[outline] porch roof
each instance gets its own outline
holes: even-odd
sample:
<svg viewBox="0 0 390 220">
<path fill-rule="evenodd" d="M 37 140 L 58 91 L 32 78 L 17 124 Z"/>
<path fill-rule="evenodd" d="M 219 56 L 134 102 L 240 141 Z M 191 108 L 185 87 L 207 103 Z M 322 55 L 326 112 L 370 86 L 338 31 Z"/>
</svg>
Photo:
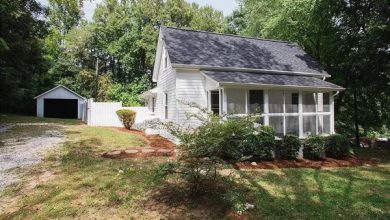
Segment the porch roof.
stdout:
<svg viewBox="0 0 390 220">
<path fill-rule="evenodd" d="M 236 72 L 214 71 L 202 71 L 206 76 L 217 82 L 222 86 L 225 85 L 260 85 L 266 87 L 276 87 L 305 88 L 337 91 L 338 90 L 344 90 L 344 88 L 326 81 L 314 77 L 308 76 L 293 75 L 275 74 L 268 74 L 249 72 Z"/>
</svg>

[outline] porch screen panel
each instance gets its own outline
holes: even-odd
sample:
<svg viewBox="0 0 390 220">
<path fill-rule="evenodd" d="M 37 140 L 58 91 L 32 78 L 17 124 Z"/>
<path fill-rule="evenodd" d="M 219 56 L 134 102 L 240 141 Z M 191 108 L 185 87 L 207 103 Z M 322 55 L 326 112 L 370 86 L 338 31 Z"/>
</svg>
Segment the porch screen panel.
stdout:
<svg viewBox="0 0 390 220">
<path fill-rule="evenodd" d="M 298 136 L 299 136 L 299 117 L 297 116 L 286 116 L 286 134 L 292 134 Z"/>
<path fill-rule="evenodd" d="M 316 102 L 317 96 L 316 98 L 316 93 L 310 92 L 306 92 L 302 93 L 302 102 L 303 112 L 316 112 Z"/>
<path fill-rule="evenodd" d="M 309 137 L 307 136 L 312 135 L 316 134 L 316 116 L 314 115 L 311 115 L 307 116 L 303 116 L 303 129 L 304 137 Z"/>
<path fill-rule="evenodd" d="M 263 113 L 264 107 L 263 109 L 264 102 L 263 91 L 261 90 L 250 90 L 249 93 L 249 110 L 251 114 L 259 113 Z"/>
<path fill-rule="evenodd" d="M 283 91 L 269 91 L 268 97 L 269 113 L 283 113 L 283 102 L 284 104 L 283 95 Z"/>
<path fill-rule="evenodd" d="M 330 115 L 319 115 L 318 118 L 318 133 L 321 134 L 330 134 Z"/>
<path fill-rule="evenodd" d="M 269 119 L 269 125 L 274 128 L 276 136 L 281 137 L 284 135 L 283 126 L 283 116 L 270 116 Z"/>
<path fill-rule="evenodd" d="M 296 113 L 298 112 L 299 98 L 299 93 L 297 92 L 287 92 L 286 90 L 285 95 L 285 104 L 286 112 L 289 113 Z"/>
<path fill-rule="evenodd" d="M 330 112 L 330 94 L 328 93 L 318 93 L 318 108 L 317 106 L 318 112 Z"/>
<path fill-rule="evenodd" d="M 226 90 L 227 108 L 227 113 L 230 114 L 244 114 L 246 113 L 245 108 L 246 103 L 245 100 L 245 95 L 246 91 L 242 89 L 228 89 Z"/>
</svg>

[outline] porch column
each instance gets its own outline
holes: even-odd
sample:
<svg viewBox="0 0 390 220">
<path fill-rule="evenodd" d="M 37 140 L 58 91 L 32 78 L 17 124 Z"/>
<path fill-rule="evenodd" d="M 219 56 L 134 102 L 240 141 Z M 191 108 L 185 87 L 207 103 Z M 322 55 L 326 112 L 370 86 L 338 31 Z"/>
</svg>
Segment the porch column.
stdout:
<svg viewBox="0 0 390 220">
<path fill-rule="evenodd" d="M 330 134 L 334 134 L 335 132 L 335 125 L 334 108 L 334 101 L 333 92 L 331 92 L 329 93 L 330 109 L 331 114 L 330 117 Z"/>
<path fill-rule="evenodd" d="M 304 134 L 303 129 L 303 116 L 302 112 L 303 114 L 302 98 L 302 91 L 299 91 L 299 102 L 298 106 L 299 120 L 299 137 L 302 138 L 303 138 Z"/>
<path fill-rule="evenodd" d="M 268 117 L 269 109 L 269 105 L 268 90 L 263 90 L 264 94 L 264 125 L 269 125 L 269 115 Z"/>
</svg>

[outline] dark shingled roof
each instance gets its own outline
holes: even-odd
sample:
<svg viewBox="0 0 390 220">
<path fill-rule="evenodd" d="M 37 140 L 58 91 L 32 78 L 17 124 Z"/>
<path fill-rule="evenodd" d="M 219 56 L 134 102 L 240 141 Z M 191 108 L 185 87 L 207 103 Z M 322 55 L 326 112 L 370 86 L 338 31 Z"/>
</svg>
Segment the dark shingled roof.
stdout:
<svg viewBox="0 0 390 220">
<path fill-rule="evenodd" d="M 217 67 L 230 67 L 243 68 L 260 69 L 309 73 L 322 74 L 327 74 L 315 60 L 301 49 L 297 44 L 273 40 L 259 39 L 214 33 L 199 31 L 188 30 L 162 26 L 161 28 L 168 52 L 172 63 L 177 64 L 182 64 L 203 65 Z"/>
<path fill-rule="evenodd" d="M 308 76 L 294 75 L 272 74 L 268 74 L 248 72 L 234 72 L 212 71 L 202 71 L 205 75 L 220 83 L 230 83 L 253 84 L 270 85 L 287 86 L 310 87 L 317 88 L 321 88 L 333 90 L 341 90 L 344 88 L 331 83 L 314 77 Z"/>
</svg>

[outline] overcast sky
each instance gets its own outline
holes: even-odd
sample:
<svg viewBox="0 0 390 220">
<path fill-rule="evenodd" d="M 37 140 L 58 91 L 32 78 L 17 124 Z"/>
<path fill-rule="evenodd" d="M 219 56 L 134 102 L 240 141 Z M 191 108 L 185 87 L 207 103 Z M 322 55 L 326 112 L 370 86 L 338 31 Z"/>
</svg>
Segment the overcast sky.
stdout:
<svg viewBox="0 0 390 220">
<path fill-rule="evenodd" d="M 189 2 L 195 2 L 202 6 L 209 5 L 210 5 L 216 9 L 219 10 L 223 11 L 224 15 L 230 15 L 234 9 L 239 6 L 238 5 L 237 0 L 186 0 Z M 87 20 L 92 20 L 92 17 L 97 4 L 103 1 L 101 0 L 93 0 L 91 1 L 84 1 L 84 5 L 83 9 Z M 47 5 L 48 0 L 36 0 L 39 2 L 43 4 L 43 5 Z"/>
</svg>

